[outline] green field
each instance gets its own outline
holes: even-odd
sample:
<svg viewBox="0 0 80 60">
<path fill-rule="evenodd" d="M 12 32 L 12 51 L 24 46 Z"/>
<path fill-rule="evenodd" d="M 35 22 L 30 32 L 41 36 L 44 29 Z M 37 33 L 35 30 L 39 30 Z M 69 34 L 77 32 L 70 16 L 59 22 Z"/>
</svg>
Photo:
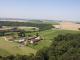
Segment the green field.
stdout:
<svg viewBox="0 0 80 60">
<path fill-rule="evenodd" d="M 4 38 L 0 37 L 0 55 L 4 55 L 2 56 L 7 55 L 11 55 L 9 54 L 17 55 L 15 54 L 27 55 L 31 53 L 34 53 L 35 54 L 37 50 L 38 50 L 44 47 L 49 47 L 52 42 L 54 39 L 53 38 L 57 36 L 59 34 L 72 33 L 80 33 L 77 31 L 71 31 L 67 30 L 69 31 L 65 30 L 44 30 L 46 31 L 41 31 L 40 30 L 39 35 L 44 39 L 40 41 L 37 45 L 33 45 L 33 44 L 28 46 L 20 47 L 19 48 L 19 44 L 14 42 L 5 41 Z M 32 33 L 30 34 L 35 34 L 36 32 Z"/>
<path fill-rule="evenodd" d="M 13 42 L 5 41 L 1 36 L 0 38 L 0 55 L 7 55 L 11 54 L 16 55 L 16 54 L 27 55 L 31 53 L 35 53 L 37 51 L 29 47 L 19 47 L 19 44 Z"/>
<path fill-rule="evenodd" d="M 46 31 L 42 31 L 38 34 L 40 34 L 40 36 L 44 39 L 42 40 L 37 44 L 39 45 L 30 45 L 30 47 L 31 47 L 38 50 L 42 48 L 50 46 L 50 45 L 54 39 L 54 37 L 55 37 L 59 34 L 72 33 L 80 33 L 79 31 L 75 31 L 67 30 L 44 30 Z"/>
</svg>

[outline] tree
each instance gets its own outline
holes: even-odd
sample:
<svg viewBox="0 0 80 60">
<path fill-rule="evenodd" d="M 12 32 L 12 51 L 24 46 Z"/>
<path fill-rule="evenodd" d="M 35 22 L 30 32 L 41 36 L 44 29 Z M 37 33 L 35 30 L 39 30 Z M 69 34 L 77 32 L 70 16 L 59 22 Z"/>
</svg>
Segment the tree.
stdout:
<svg viewBox="0 0 80 60">
<path fill-rule="evenodd" d="M 25 33 L 23 32 L 19 32 L 18 35 L 20 37 L 25 37 Z"/>
<path fill-rule="evenodd" d="M 47 51 L 48 53 L 48 48 L 44 47 L 45 48 L 41 49 L 36 53 L 35 58 L 35 59 L 42 60 L 48 60 L 48 56 Z"/>
</svg>

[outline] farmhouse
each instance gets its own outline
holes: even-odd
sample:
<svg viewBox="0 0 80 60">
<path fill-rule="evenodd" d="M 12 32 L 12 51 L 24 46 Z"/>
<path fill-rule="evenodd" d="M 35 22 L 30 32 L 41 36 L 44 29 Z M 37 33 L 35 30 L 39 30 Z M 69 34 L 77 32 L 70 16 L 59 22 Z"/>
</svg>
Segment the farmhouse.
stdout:
<svg viewBox="0 0 80 60">
<path fill-rule="evenodd" d="M 25 38 L 20 38 L 19 40 L 19 44 L 20 43 L 25 41 Z"/>
<path fill-rule="evenodd" d="M 38 42 L 43 39 L 39 36 L 36 37 L 32 36 L 34 37 L 29 37 L 29 39 L 28 39 L 31 44 Z"/>
</svg>

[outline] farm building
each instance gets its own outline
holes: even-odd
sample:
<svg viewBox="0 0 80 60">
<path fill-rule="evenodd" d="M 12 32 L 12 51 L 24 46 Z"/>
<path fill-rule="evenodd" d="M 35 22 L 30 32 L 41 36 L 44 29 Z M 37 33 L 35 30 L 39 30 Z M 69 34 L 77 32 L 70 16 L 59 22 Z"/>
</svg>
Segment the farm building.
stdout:
<svg viewBox="0 0 80 60">
<path fill-rule="evenodd" d="M 40 41 L 41 40 L 43 39 L 39 36 L 35 37 L 34 35 L 33 37 L 29 37 L 29 39 L 28 37 L 29 43 L 33 44 Z"/>
<path fill-rule="evenodd" d="M 18 42 L 24 42 L 25 40 L 25 38 L 20 38 Z"/>
</svg>

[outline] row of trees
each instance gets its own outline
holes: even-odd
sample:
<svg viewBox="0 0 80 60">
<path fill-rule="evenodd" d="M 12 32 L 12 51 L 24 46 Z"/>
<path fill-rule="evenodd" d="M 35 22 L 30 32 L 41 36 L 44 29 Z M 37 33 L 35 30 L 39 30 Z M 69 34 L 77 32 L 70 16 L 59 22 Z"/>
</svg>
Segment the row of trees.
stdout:
<svg viewBox="0 0 80 60">
<path fill-rule="evenodd" d="M 40 29 L 40 30 L 44 30 L 51 29 L 52 28 L 52 24 L 41 23 L 37 23 L 27 22 L 16 22 L 4 21 L 0 21 L 0 26 L 25 26 L 32 27 L 36 27 Z"/>
<path fill-rule="evenodd" d="M 19 55 L 13 56 L 13 55 L 5 57 L 0 56 L 2 57 L 0 57 L 2 60 L 80 60 L 80 34 L 78 33 L 74 34 L 76 33 L 73 34 L 70 33 L 66 34 L 61 34 L 54 38 L 52 43 L 50 47 L 44 48 L 39 50 L 35 55 L 33 54 L 32 54 L 28 56 L 25 55 L 21 56 L 23 55 Z"/>
</svg>

